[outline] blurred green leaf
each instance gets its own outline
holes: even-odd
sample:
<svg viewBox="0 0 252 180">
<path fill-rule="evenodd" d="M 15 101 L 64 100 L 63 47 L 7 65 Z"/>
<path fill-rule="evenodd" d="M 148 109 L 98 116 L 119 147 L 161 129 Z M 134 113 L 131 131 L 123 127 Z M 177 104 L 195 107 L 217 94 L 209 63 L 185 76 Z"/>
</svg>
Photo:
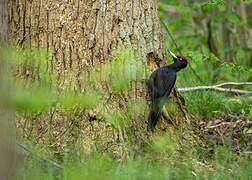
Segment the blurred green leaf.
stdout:
<svg viewBox="0 0 252 180">
<path fill-rule="evenodd" d="M 225 1 L 223 0 L 212 0 L 208 1 L 207 3 L 205 3 L 202 5 L 203 9 L 207 10 L 209 12 L 213 12 L 215 7 L 216 7 L 220 9 L 225 9 Z"/>
<path fill-rule="evenodd" d="M 245 127 L 242 132 L 244 133 L 242 134 L 244 134 L 250 129 L 246 127 Z"/>
<path fill-rule="evenodd" d="M 238 48 L 237 53 L 238 57 L 243 58 L 247 57 L 246 56 L 246 54 L 244 50 L 240 48 Z"/>
<path fill-rule="evenodd" d="M 214 63 L 215 63 L 220 59 L 217 57 L 212 53 L 210 55 L 210 56 L 205 58 L 207 62 Z"/>
<path fill-rule="evenodd" d="M 17 88 L 13 91 L 12 92 L 10 102 L 15 109 L 22 112 L 39 112 L 43 111 L 47 109 L 51 106 L 55 104 L 56 98 L 54 94 L 48 89 L 42 88 L 41 87 L 33 88 L 26 89 L 22 87 L 15 87 Z"/>
<path fill-rule="evenodd" d="M 252 0 L 244 0 L 244 2 L 248 4 L 252 3 Z"/>
<path fill-rule="evenodd" d="M 207 2 L 209 3 L 206 3 L 202 5 L 203 9 L 208 11 L 209 12 L 213 12 L 214 10 L 214 6 L 215 8 L 214 4 Z"/>
<path fill-rule="evenodd" d="M 232 12 L 230 13 L 229 13 L 227 17 L 229 21 L 235 24 L 242 21 L 241 20 L 240 18 L 236 13 Z"/>
<path fill-rule="evenodd" d="M 249 117 L 252 118 L 252 108 L 250 108 L 249 113 Z"/>
<path fill-rule="evenodd" d="M 185 7 L 182 3 L 178 5 L 177 8 L 178 12 L 182 14 L 186 14 L 189 13 L 190 9 L 186 7 Z"/>
<path fill-rule="evenodd" d="M 221 23 L 223 19 L 223 15 L 219 14 L 216 14 L 212 16 L 212 20 L 216 23 Z"/>
</svg>

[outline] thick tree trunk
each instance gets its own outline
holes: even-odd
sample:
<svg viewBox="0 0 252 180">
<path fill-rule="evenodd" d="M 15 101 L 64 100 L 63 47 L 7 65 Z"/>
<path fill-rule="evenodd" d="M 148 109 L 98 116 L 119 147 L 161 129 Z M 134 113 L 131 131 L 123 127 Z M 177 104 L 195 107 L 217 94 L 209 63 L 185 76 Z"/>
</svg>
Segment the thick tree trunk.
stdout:
<svg viewBox="0 0 252 180">
<path fill-rule="evenodd" d="M 112 52 L 121 46 L 132 46 L 138 49 L 140 58 L 144 64 L 155 64 L 155 59 L 167 60 L 166 51 L 163 45 L 163 40 L 158 12 L 158 5 L 157 1 L 140 0 L 136 1 L 132 0 L 127 1 L 121 0 L 112 1 L 108 0 L 101 1 L 97 0 L 90 1 L 76 0 L 72 1 L 58 0 L 53 1 L 43 0 L 35 0 L 31 1 L 23 0 L 13 0 L 9 2 L 9 13 L 10 21 L 9 23 L 11 40 L 13 44 L 20 45 L 26 47 L 44 48 L 53 55 L 48 61 L 52 66 L 52 71 L 58 73 L 59 87 L 63 84 L 66 76 L 68 82 L 72 82 L 73 88 L 81 92 L 86 88 L 86 83 L 90 76 L 89 72 L 100 64 L 107 63 L 110 57 Z M 90 144 L 97 145 L 93 141 L 93 137 L 105 147 L 106 142 L 111 141 L 115 141 L 114 133 L 110 133 L 111 130 L 107 129 L 105 122 L 88 121 L 88 116 L 84 115 L 81 119 L 81 126 L 84 127 L 81 131 L 80 137 L 83 145 L 86 149 L 91 148 Z M 186 110 L 183 99 L 175 89 L 171 96 L 171 100 L 178 105 L 177 113 L 172 115 L 172 119 L 177 126 L 185 130 L 190 118 Z M 142 98 L 147 94 L 142 92 L 146 91 L 144 83 L 136 83 L 126 99 L 137 99 Z M 140 137 L 136 134 L 146 134 L 146 118 L 138 119 L 134 122 L 136 127 L 132 127 L 135 134 L 135 138 Z M 157 127 L 164 130 L 171 125 L 164 120 L 161 120 Z M 57 112 L 52 112 L 51 118 L 54 121 L 62 122 L 65 118 L 54 114 Z"/>
</svg>

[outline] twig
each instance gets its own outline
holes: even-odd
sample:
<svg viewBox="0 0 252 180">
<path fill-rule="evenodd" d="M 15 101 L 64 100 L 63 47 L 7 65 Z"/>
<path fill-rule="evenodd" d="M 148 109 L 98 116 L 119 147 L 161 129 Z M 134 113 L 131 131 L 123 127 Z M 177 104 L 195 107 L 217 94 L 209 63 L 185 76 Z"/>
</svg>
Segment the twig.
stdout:
<svg viewBox="0 0 252 180">
<path fill-rule="evenodd" d="M 252 154 L 252 152 L 246 151 L 248 152 L 242 152 L 245 154 Z"/>
<path fill-rule="evenodd" d="M 63 169 L 64 167 L 56 162 L 42 156 L 38 156 L 38 158 L 50 164 L 51 164 L 56 167 L 60 169 Z M 23 144 L 19 142 L 16 142 L 16 145 L 21 148 L 23 149 L 26 154 L 27 155 L 32 153 L 30 149 L 29 149 Z"/>
<path fill-rule="evenodd" d="M 209 86 L 201 86 L 186 88 L 178 88 L 178 91 L 181 92 L 193 91 L 200 90 L 213 90 L 225 92 L 229 92 L 241 94 L 248 94 L 252 93 L 252 91 L 241 90 L 237 89 L 226 88 L 222 88 L 222 86 L 229 85 L 237 85 L 235 86 L 242 85 L 252 85 L 252 82 L 237 82 L 239 83 L 233 82 L 226 82 L 221 84 Z"/>
<path fill-rule="evenodd" d="M 227 85 L 252 85 L 252 82 L 227 82 L 223 83 L 215 86 L 220 87 Z"/>
<path fill-rule="evenodd" d="M 129 155 L 127 147 L 126 147 L 124 139 L 122 133 L 120 126 L 119 124 L 118 126 L 119 136 L 121 141 L 126 154 L 127 159 L 129 159 Z"/>
</svg>

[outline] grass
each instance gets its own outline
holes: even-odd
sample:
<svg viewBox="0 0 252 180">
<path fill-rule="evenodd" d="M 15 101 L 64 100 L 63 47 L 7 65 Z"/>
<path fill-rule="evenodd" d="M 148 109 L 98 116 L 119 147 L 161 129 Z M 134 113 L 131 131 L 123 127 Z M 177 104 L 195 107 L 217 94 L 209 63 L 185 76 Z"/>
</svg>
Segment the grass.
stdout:
<svg viewBox="0 0 252 180">
<path fill-rule="evenodd" d="M 212 156 L 210 164 L 206 164 L 198 159 L 197 158 L 197 154 L 191 156 L 189 151 L 179 156 L 172 156 L 169 158 L 162 158 L 156 159 L 150 151 L 143 156 L 135 157 L 123 162 L 107 154 L 95 152 L 89 154 L 72 157 L 66 157 L 63 163 L 64 169 L 59 169 L 51 165 L 41 161 L 35 158 L 31 158 L 28 166 L 24 166 L 18 174 L 17 179 L 39 180 L 48 179 L 73 180 L 94 179 L 106 179 L 110 180 L 117 179 L 129 180 L 146 179 L 243 179 L 245 180 L 251 178 L 252 172 L 252 159 L 247 157 L 236 158 L 237 156 L 231 151 L 229 147 L 216 146 L 216 152 Z M 176 153 L 175 149 L 172 153 Z M 164 145 L 163 149 L 165 149 Z"/>
<path fill-rule="evenodd" d="M 182 93 L 182 95 L 185 99 L 186 103 L 186 105 L 189 111 L 200 119 L 208 120 L 213 117 L 216 117 L 223 114 L 225 111 L 226 96 L 223 94 L 218 92 L 206 91 L 196 91 L 194 92 Z"/>
</svg>

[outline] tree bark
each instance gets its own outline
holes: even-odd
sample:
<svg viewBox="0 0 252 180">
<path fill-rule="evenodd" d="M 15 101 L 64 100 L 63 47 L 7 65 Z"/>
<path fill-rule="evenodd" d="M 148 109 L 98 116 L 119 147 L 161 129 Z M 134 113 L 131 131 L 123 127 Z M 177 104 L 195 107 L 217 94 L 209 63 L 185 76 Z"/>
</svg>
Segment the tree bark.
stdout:
<svg viewBox="0 0 252 180">
<path fill-rule="evenodd" d="M 24 47 L 44 49 L 53 55 L 48 60 L 48 64 L 52 65 L 51 70 L 58 75 L 58 86 L 61 86 L 66 80 L 72 83 L 73 89 L 83 92 L 90 77 L 90 71 L 101 64 L 108 63 L 111 56 L 111 53 L 121 46 L 132 46 L 138 49 L 140 58 L 144 64 L 156 64 L 156 59 L 167 60 L 166 51 L 164 47 L 160 21 L 158 14 L 158 5 L 157 1 L 140 0 L 134 1 L 114 0 L 116 1 L 106 0 L 102 1 L 96 0 L 89 0 L 85 1 L 81 0 L 70 1 L 60 0 L 51 1 L 47 0 L 35 0 L 31 1 L 23 0 L 13 0 L 9 2 L 9 22 L 11 42 L 16 45 L 20 45 Z M 112 130 L 107 129 L 105 122 L 88 121 L 88 115 L 81 118 L 82 134 L 81 144 L 87 149 L 92 149 L 90 144 L 96 145 L 92 140 L 95 135 L 100 140 L 105 148 L 105 142 L 111 141 L 115 142 L 114 133 L 108 133 Z M 190 122 L 190 116 L 185 107 L 184 101 L 175 88 L 171 96 L 172 101 L 178 105 L 178 111 L 173 117 L 175 124 L 183 128 L 187 128 L 186 124 Z M 138 99 L 146 96 L 145 83 L 135 83 L 134 88 L 125 99 Z M 147 129 L 146 117 L 134 120 L 133 125 L 138 126 L 133 128 L 134 133 L 144 135 Z M 166 129 L 170 124 L 163 120 L 161 120 L 158 126 L 161 129 Z M 51 118 L 55 121 L 63 121 L 64 117 L 53 113 Z M 99 129 L 99 136 L 94 129 Z M 127 135 L 124 140 L 127 141 Z"/>
</svg>

